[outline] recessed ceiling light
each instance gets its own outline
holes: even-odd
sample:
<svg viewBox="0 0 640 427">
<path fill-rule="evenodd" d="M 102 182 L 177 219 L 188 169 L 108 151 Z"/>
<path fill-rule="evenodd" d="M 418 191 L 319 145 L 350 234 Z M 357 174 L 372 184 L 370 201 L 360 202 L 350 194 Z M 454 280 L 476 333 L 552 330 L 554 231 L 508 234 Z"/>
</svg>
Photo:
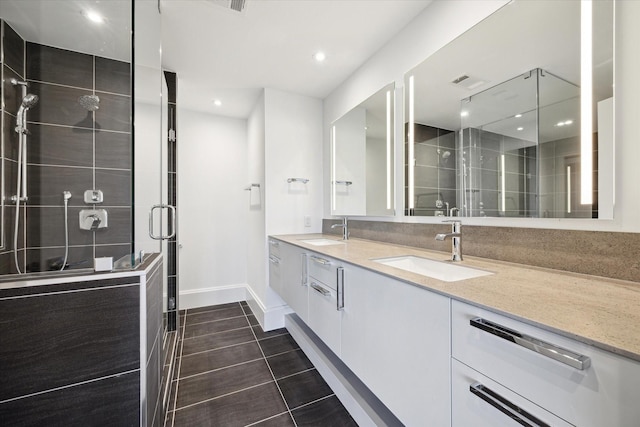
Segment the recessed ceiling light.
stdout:
<svg viewBox="0 0 640 427">
<path fill-rule="evenodd" d="M 517 131 L 521 131 L 525 128 L 522 127 L 519 127 L 518 126 Z"/>
<path fill-rule="evenodd" d="M 323 62 L 326 58 L 326 54 L 320 50 L 313 55 L 313 58 L 318 62 Z"/>
<path fill-rule="evenodd" d="M 517 114 L 513 117 L 517 118 L 521 118 L 522 116 L 522 114 Z"/>
<path fill-rule="evenodd" d="M 566 125 L 570 125 L 573 124 L 573 120 L 567 120 L 563 123 Z"/>
<path fill-rule="evenodd" d="M 103 16 L 98 13 L 94 11 L 93 11 L 88 10 L 83 12 L 83 15 L 89 20 L 97 24 L 100 24 L 104 22 L 104 20 Z"/>
<path fill-rule="evenodd" d="M 469 116 L 469 112 L 467 111 L 461 111 L 460 115 L 461 117 L 465 117 Z"/>
<path fill-rule="evenodd" d="M 220 107 L 222 105 L 222 101 L 218 99 L 215 99 L 214 98 L 213 103 L 216 107 Z"/>
</svg>

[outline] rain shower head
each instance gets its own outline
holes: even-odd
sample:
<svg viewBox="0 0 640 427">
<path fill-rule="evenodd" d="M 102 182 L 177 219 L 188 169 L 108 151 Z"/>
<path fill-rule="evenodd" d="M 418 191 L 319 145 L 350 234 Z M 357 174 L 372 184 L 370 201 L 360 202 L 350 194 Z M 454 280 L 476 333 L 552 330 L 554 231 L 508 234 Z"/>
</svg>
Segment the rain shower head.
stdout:
<svg viewBox="0 0 640 427">
<path fill-rule="evenodd" d="M 98 96 L 94 95 L 84 95 L 80 97 L 79 96 L 78 102 L 80 105 L 88 111 L 95 111 L 99 109 L 99 105 L 100 99 Z"/>
</svg>

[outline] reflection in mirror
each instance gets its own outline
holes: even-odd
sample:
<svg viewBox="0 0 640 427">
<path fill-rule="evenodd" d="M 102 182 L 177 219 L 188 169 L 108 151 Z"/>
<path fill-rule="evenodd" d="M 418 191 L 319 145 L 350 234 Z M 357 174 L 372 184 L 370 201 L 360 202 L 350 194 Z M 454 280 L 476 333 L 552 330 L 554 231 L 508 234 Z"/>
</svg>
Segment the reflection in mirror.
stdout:
<svg viewBox="0 0 640 427">
<path fill-rule="evenodd" d="M 334 122 L 331 128 L 331 179 L 332 215 L 349 215 L 388 216 L 394 214 L 394 157 L 393 130 L 394 84 L 389 84 Z"/>
<path fill-rule="evenodd" d="M 563 1 L 539 2 L 517 0 L 510 3 L 411 70 L 405 77 L 407 115 L 405 129 L 406 214 L 420 216 L 450 215 L 545 218 L 612 218 L 613 200 L 613 2 L 605 0 L 596 2 Z M 581 38 L 593 42 L 593 56 L 588 68 L 581 67 Z M 593 5 L 593 26 L 580 27 L 585 5 Z M 595 31 L 585 39 L 584 29 Z"/>
</svg>

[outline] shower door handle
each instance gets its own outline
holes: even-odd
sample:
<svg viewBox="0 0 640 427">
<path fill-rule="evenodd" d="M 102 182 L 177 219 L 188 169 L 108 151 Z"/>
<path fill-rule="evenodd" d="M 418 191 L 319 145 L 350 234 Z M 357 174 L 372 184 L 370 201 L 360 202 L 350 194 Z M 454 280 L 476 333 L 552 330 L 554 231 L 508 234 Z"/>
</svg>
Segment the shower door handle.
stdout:
<svg viewBox="0 0 640 427">
<path fill-rule="evenodd" d="M 175 237 L 176 231 L 176 210 L 174 206 L 165 204 L 158 204 L 151 207 L 149 214 L 149 235 L 152 239 L 157 240 L 167 240 Z M 154 235 L 154 211 L 157 209 L 167 209 L 170 211 L 171 221 L 170 220 L 171 227 L 167 235 L 163 235 L 161 230 L 159 235 Z"/>
</svg>

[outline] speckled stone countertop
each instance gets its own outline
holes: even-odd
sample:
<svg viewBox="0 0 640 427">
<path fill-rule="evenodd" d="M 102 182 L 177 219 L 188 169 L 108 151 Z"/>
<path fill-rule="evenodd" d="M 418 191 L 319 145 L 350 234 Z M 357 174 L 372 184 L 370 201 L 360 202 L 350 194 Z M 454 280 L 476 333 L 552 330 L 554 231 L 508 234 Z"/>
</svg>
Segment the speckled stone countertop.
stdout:
<svg viewBox="0 0 640 427">
<path fill-rule="evenodd" d="M 517 319 L 635 360 L 640 361 L 640 283 L 611 279 L 466 256 L 460 265 L 491 271 L 496 274 L 453 282 L 446 282 L 371 261 L 378 258 L 411 255 L 446 261 L 448 256 L 442 252 L 432 251 L 353 238 L 342 244 L 319 246 L 301 242 L 305 240 L 321 238 L 338 240 L 335 235 L 312 234 L 271 236 L 276 239 L 368 269 L 444 295 L 465 302 Z"/>
</svg>

